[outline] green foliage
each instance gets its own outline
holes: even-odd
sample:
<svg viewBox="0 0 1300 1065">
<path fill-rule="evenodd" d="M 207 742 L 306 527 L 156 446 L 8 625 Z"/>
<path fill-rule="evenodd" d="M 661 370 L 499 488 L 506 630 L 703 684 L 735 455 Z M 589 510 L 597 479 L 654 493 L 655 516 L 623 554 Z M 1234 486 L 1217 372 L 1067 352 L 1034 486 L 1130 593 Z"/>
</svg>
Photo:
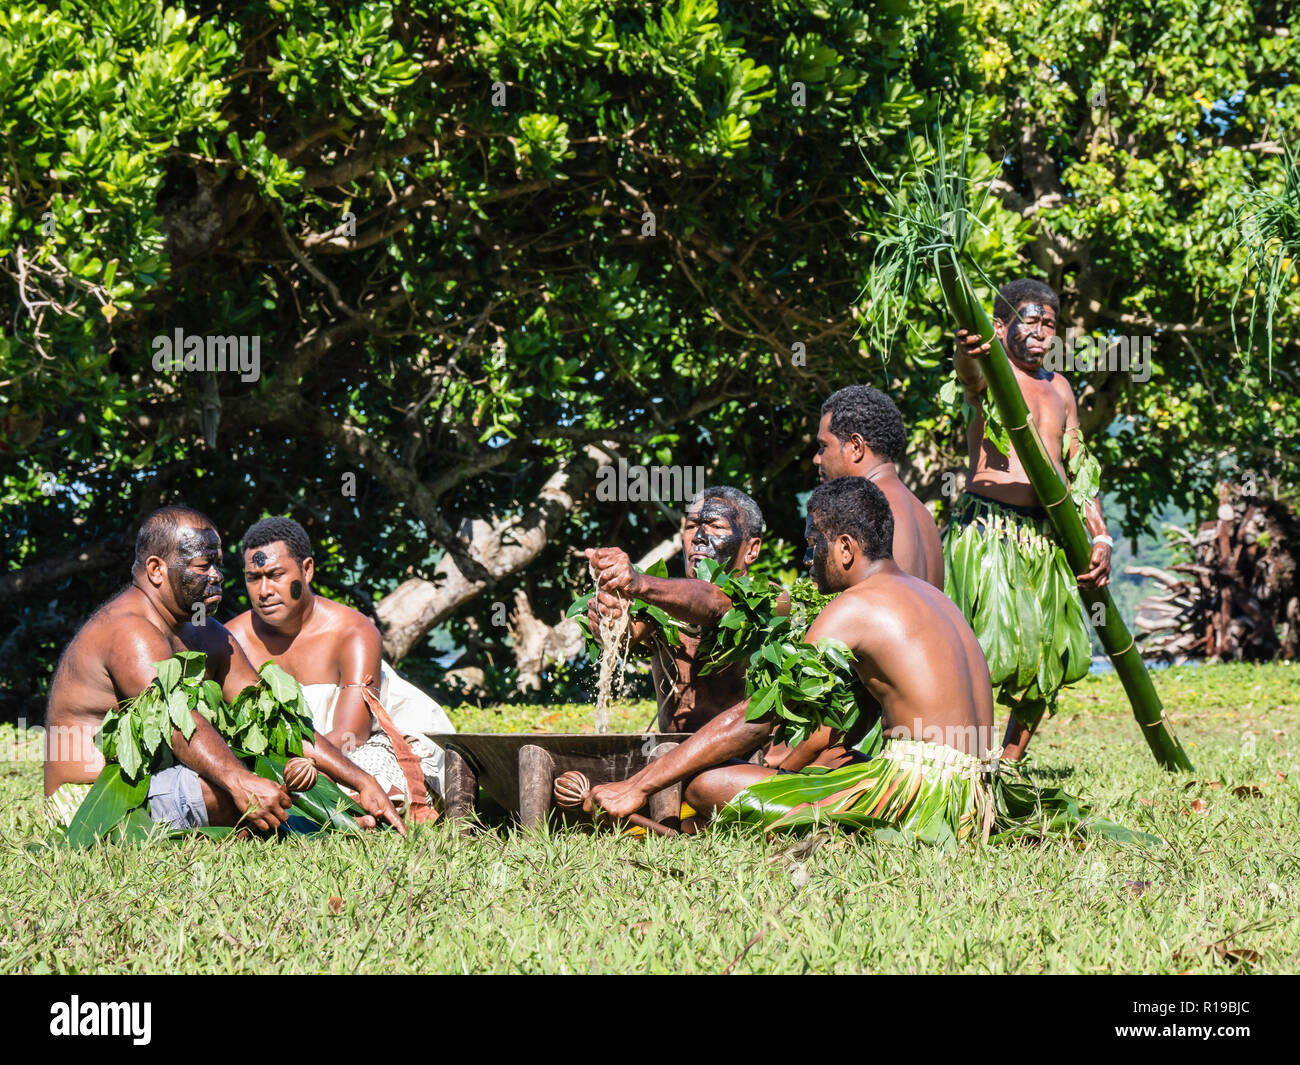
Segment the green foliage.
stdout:
<svg viewBox="0 0 1300 1065">
<path fill-rule="evenodd" d="M 1101 468 L 1097 459 L 1087 447 L 1081 433 L 1073 433 L 1078 445 L 1073 456 L 1069 455 L 1069 442 L 1072 434 L 1067 432 L 1062 438 L 1062 457 L 1067 469 L 1072 501 L 1082 514 L 1083 507 L 1096 498 L 1100 490 Z"/>
<path fill-rule="evenodd" d="M 129 782 L 123 766 L 110 763 L 104 767 L 67 827 L 65 839 L 68 846 L 79 849 L 91 846 L 127 820 L 133 811 L 139 811 L 146 799 L 150 782 L 150 775 L 146 773 L 138 780 Z"/>
<path fill-rule="evenodd" d="M 1284 145 L 1285 163 L 1281 191 L 1276 193 L 1262 187 L 1251 187 L 1237 213 L 1235 224 L 1239 237 L 1238 251 L 1245 255 L 1245 266 L 1233 298 L 1234 311 L 1251 281 L 1247 337 L 1244 353 L 1248 359 L 1255 346 L 1255 330 L 1260 314 L 1265 317 L 1265 344 L 1271 376 L 1274 345 L 1273 323 L 1280 303 L 1290 295 L 1288 286 L 1297 280 L 1296 258 L 1300 258 L 1300 159 L 1291 145 Z M 1235 315 L 1232 319 L 1234 342 L 1241 346 Z"/>
<path fill-rule="evenodd" d="M 701 564 L 701 576 L 719 586 L 733 603 L 709 637 L 702 674 L 738 663 L 746 663 L 747 720 L 754 721 L 775 717 L 777 740 L 795 746 L 824 725 L 847 734 L 860 720 L 863 707 L 861 685 L 852 667 L 854 655 L 842 641 L 826 636 L 811 644 L 804 642 L 808 628 L 832 597 L 819 592 L 808 578 L 800 578 L 787 588 L 725 571 L 710 559 Z"/>
<path fill-rule="evenodd" d="M 302 755 L 304 738 L 311 739 L 314 733 L 305 697 L 298 682 L 271 660 L 261 666 L 259 683 L 245 687 L 228 707 L 221 703 L 211 719 L 216 728 L 238 754 L 255 756 L 272 755 L 282 758 Z"/>
<path fill-rule="evenodd" d="M 171 765 L 171 735 L 177 729 L 187 741 L 197 728 L 193 718 L 195 710 L 211 718 L 224 712 L 224 705 L 219 685 L 205 679 L 206 655 L 200 652 L 179 652 L 170 658 L 153 664 L 159 675 L 138 695 L 107 712 L 95 738 L 107 762 L 119 762 L 125 781 L 138 782 L 143 769 L 146 773 Z"/>
<path fill-rule="evenodd" d="M 297 681 L 270 660 L 261 667 L 259 683 L 247 686 L 228 706 L 216 681 L 206 678 L 206 655 L 200 652 L 179 652 L 170 658 L 154 664 L 159 676 L 137 696 L 108 712 L 95 739 L 107 760 L 119 762 L 126 781 L 138 781 L 142 770 L 151 771 L 174 764 L 171 748 L 172 730 L 179 730 L 187 741 L 195 733 L 194 711 L 205 715 L 237 754 L 248 756 L 268 754 L 284 757 L 301 755 L 303 738 L 314 736 L 303 693 Z"/>
<path fill-rule="evenodd" d="M 746 689 L 749 699 L 745 719 L 754 721 L 773 716 L 778 723 L 775 739 L 795 747 L 823 726 L 829 726 L 834 732 L 847 734 L 857 725 L 862 715 L 861 687 L 852 668 L 854 657 L 846 644 L 832 637 L 822 637 L 812 644 L 786 639 L 766 641 L 746 673 Z"/>
<path fill-rule="evenodd" d="M 305 792 L 294 792 L 290 814 L 305 818 L 317 829 L 357 833 L 362 831 L 353 818 L 365 813 L 364 809 L 340 789 L 336 783 L 320 772 L 313 787 Z M 260 776 L 280 784 L 284 783 L 283 772 L 287 759 L 273 755 L 257 755 L 253 762 L 253 770 Z M 285 829 L 290 832 L 303 831 L 291 818 Z"/>
<path fill-rule="evenodd" d="M 757 576 L 728 573 L 711 560 L 704 560 L 700 565 L 699 576 L 717 585 L 731 600 L 732 606 L 709 636 L 708 644 L 703 653 L 706 663 L 702 672 L 709 673 L 733 664 L 752 662 L 765 644 L 788 636 L 792 640 L 801 640 L 818 613 L 834 597 L 819 592 L 809 578 L 798 578 L 788 585 L 777 584 Z"/>
</svg>

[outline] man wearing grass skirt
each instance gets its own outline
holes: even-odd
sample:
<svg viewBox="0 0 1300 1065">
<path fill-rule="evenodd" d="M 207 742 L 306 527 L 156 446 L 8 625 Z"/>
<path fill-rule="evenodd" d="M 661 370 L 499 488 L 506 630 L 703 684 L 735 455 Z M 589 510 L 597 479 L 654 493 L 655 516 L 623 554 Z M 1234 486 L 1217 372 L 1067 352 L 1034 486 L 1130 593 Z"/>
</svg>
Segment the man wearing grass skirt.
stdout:
<svg viewBox="0 0 1300 1065">
<path fill-rule="evenodd" d="M 1108 584 L 1112 546 L 1096 495 L 1082 506 L 1082 516 L 1093 543 L 1089 570 L 1075 577 L 1051 535 L 1048 518 L 1013 447 L 1003 452 L 989 437 L 983 400 L 988 391 L 979 360 L 990 348 L 977 337 L 959 329 L 955 373 L 974 412 L 967 427 L 970 462 L 966 490 L 944 535 L 945 590 L 973 625 L 987 658 L 997 701 L 1011 711 L 1004 743 L 1004 759 L 1019 760 L 1044 713 L 1053 712 L 1061 687 L 1084 677 L 1091 665 L 1089 623 L 1075 585 L 1096 589 Z M 1044 367 L 1044 358 L 1055 335 L 1060 301 L 1049 285 L 1023 278 L 1002 287 L 994 303 L 994 329 L 1007 354 L 1032 419 L 1060 476 L 1068 482 L 1063 456 L 1075 460 L 1081 446 L 1076 398 L 1062 374 Z M 1059 505 L 1076 505 L 1068 498 Z"/>
<path fill-rule="evenodd" d="M 974 633 L 951 601 L 930 584 L 903 571 L 892 559 L 893 517 L 885 493 L 864 478 L 844 476 L 815 489 L 808 503 L 806 563 L 821 593 L 839 593 L 814 620 L 803 639 L 807 655 L 818 656 L 817 641 L 829 636 L 846 646 L 869 701 L 880 708 L 884 748 L 871 756 L 846 746 L 839 735 L 828 748 L 814 735 L 795 748 L 781 769 L 736 763 L 730 758 L 738 747 L 767 739 L 785 722 L 778 712 L 748 722 L 743 704 L 702 728 L 695 736 L 621 785 L 593 790 L 593 799 L 614 817 L 634 813 L 653 791 L 685 780 L 687 802 L 700 811 L 716 811 L 718 820 L 762 824 L 770 830 L 827 821 L 912 835 L 934 843 L 987 837 L 995 820 L 987 758 L 994 723 L 988 670 Z"/>
<path fill-rule="evenodd" d="M 314 592 L 311 586 L 315 573 L 310 539 L 300 524 L 284 516 L 259 520 L 246 531 L 242 545 L 246 587 L 252 608 L 230 621 L 229 630 L 257 668 L 271 659 L 300 682 L 311 713 L 314 727 L 381 784 L 390 798 L 411 820 L 433 820 L 442 790 L 444 751 L 428 737 L 455 731 L 444 711 L 433 699 L 397 675 L 382 659 L 382 640 L 376 625 L 359 612 Z"/>
</svg>

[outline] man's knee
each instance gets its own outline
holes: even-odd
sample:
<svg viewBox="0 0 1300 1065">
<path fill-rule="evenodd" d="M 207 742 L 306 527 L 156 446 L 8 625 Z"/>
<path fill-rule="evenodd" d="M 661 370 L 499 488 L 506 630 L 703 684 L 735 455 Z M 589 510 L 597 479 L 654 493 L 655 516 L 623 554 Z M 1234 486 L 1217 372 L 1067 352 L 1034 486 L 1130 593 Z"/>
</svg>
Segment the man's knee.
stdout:
<svg viewBox="0 0 1300 1065">
<path fill-rule="evenodd" d="M 153 774 L 151 778 L 147 798 L 151 820 L 177 829 L 203 827 L 211 824 L 202 781 L 194 770 L 182 765 L 177 765 Z"/>
</svg>

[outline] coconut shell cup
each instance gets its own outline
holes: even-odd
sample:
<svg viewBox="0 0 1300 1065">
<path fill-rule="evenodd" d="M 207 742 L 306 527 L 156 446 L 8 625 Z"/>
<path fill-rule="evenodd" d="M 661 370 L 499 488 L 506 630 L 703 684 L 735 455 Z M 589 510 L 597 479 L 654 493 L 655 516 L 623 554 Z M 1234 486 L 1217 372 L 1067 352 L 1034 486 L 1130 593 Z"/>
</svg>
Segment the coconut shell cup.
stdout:
<svg viewBox="0 0 1300 1065">
<path fill-rule="evenodd" d="M 290 791 L 297 792 L 307 792 L 315 785 L 318 775 L 318 771 L 312 760 L 304 757 L 296 757 L 288 760 L 283 771 L 284 786 Z"/>
<path fill-rule="evenodd" d="M 582 772 L 575 770 L 571 770 L 562 774 L 555 780 L 554 787 L 555 800 L 558 805 L 566 807 L 576 807 L 582 805 L 592 787 L 589 780 Z"/>
</svg>

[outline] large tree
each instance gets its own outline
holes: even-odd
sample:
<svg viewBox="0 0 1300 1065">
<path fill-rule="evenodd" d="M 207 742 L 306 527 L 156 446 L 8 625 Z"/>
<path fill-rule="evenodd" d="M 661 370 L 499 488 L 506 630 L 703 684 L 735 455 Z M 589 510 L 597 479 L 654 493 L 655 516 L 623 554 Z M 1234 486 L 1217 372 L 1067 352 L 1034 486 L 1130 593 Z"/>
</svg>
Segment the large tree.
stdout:
<svg viewBox="0 0 1300 1065">
<path fill-rule="evenodd" d="M 313 534 L 325 585 L 384 620 L 388 653 L 418 667 L 437 629 L 493 658 L 509 639 L 496 602 L 552 622 L 584 573 L 577 546 L 616 541 L 638 555 L 674 532 L 680 503 L 602 499 L 593 491 L 601 465 L 616 461 L 694 468 L 752 490 L 786 540 L 800 535 L 795 494 L 811 485 L 811 431 L 821 399 L 838 385 L 869 379 L 897 395 L 914 435 L 912 482 L 931 497 L 961 464 L 958 412 L 935 400 L 947 372 L 944 315 L 932 293 L 887 361 L 859 338 L 860 294 L 889 184 L 909 170 L 909 148 L 939 121 L 951 133 L 969 117 L 998 196 L 985 206 L 981 258 L 999 278 L 1032 270 L 1063 286 L 1074 325 L 1154 333 L 1158 371 L 1145 386 L 1113 374 L 1086 382 L 1085 424 L 1097 437 L 1118 419 L 1133 430 L 1103 441 L 1107 476 L 1125 488 L 1134 519 L 1212 479 L 1214 460 L 1245 434 L 1261 479 L 1296 464 L 1277 428 L 1297 424 L 1293 346 L 1275 354 L 1272 380 L 1230 357 L 1231 282 L 1242 257 L 1220 247 L 1237 186 L 1274 180 L 1272 147 L 1286 137 L 1294 43 L 1237 3 L 1210 30 L 1198 4 L 1165 3 L 1168 30 L 1149 32 L 1137 4 L 1119 5 L 1099 23 L 1081 0 L 1049 7 L 840 2 L 646 5 L 589 0 L 352 4 L 292 0 L 168 9 L 155 0 L 13 4 L 0 15 L 0 76 L 7 161 L 0 198 L 0 244 L 14 312 L 0 341 L 6 572 L 0 576 L 0 674 L 15 696 L 37 695 L 76 621 L 125 579 L 133 524 L 159 502 L 185 500 L 211 514 L 229 546 L 262 513 L 293 513 Z M 155 351 L 180 335 L 257 338 L 260 373 L 156 371 Z M 1180 57 L 1202 38 L 1224 65 L 1201 68 Z"/>
</svg>

